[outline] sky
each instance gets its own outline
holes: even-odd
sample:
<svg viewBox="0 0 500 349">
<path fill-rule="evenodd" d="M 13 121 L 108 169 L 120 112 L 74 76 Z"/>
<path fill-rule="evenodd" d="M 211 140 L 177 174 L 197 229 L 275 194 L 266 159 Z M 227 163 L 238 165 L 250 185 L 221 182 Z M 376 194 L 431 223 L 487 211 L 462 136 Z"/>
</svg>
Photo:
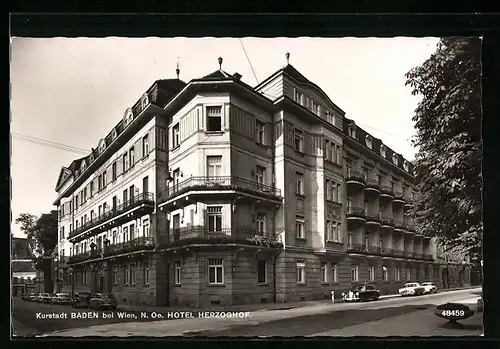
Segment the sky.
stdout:
<svg viewBox="0 0 500 349">
<path fill-rule="evenodd" d="M 185 81 L 204 76 L 218 69 L 218 56 L 223 58 L 222 69 L 231 74 L 240 72 L 243 81 L 253 86 L 286 65 L 285 53 L 290 52 L 290 63 L 306 77 L 323 89 L 333 102 L 346 112 L 346 116 L 409 160 L 413 160 L 415 152 L 410 140 L 414 134 L 413 113 L 421 98 L 411 95 L 411 87 L 405 87 L 404 74 L 414 67 L 422 64 L 436 49 L 438 38 L 276 38 L 272 39 L 250 38 L 109 38 L 11 38 L 11 175 L 12 179 L 11 202 L 12 231 L 15 236 L 23 236 L 14 220 L 22 213 L 42 214 L 55 208 L 52 204 L 56 197 L 55 186 L 61 168 L 84 154 L 41 145 L 22 136 L 32 137 L 90 151 L 121 119 L 126 108 L 131 107 L 157 79 L 174 78 L 177 62 L 180 68 L 180 78 Z"/>
</svg>

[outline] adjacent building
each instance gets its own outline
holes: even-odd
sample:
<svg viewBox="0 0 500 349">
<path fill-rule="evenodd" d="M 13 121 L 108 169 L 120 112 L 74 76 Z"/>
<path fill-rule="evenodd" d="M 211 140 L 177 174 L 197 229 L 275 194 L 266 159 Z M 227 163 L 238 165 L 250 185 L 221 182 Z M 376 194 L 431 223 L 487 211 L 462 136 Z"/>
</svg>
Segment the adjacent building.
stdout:
<svg viewBox="0 0 500 349">
<path fill-rule="evenodd" d="M 20 296 L 31 292 L 35 292 L 36 286 L 35 287 L 36 271 L 33 266 L 33 254 L 32 249 L 33 247 L 29 239 L 23 238 L 11 237 L 11 274 L 12 296 Z"/>
<path fill-rule="evenodd" d="M 357 283 L 373 283 L 385 293 L 392 293 L 406 281 L 440 281 L 442 264 L 437 260 L 435 244 L 414 229 L 407 212 L 412 203 L 414 190 L 411 163 L 358 126 L 317 86 L 288 64 L 255 87 L 244 84 L 239 73 L 227 74 L 219 57 L 220 69 L 204 77 L 186 83 L 178 79 L 157 80 L 88 155 L 62 168 L 56 186 L 59 215 L 59 270 L 63 292 L 113 292 L 120 303 L 135 304 L 203 306 L 307 300 L 329 298 L 331 290 L 342 291 Z"/>
</svg>

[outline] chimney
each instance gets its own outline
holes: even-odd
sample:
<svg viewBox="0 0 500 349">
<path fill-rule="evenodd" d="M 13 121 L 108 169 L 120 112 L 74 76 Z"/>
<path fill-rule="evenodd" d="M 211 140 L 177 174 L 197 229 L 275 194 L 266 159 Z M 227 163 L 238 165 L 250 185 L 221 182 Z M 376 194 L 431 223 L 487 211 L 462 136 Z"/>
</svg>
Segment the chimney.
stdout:
<svg viewBox="0 0 500 349">
<path fill-rule="evenodd" d="M 236 79 L 234 80 L 240 81 L 242 76 L 242 75 L 236 72 L 236 73 L 233 74 L 233 77 Z"/>
</svg>

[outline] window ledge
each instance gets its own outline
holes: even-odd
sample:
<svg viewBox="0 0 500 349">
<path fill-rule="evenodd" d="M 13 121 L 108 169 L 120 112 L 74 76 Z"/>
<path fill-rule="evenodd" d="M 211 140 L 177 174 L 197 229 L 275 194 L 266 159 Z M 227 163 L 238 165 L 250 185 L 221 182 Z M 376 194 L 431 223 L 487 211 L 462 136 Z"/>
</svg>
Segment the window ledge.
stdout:
<svg viewBox="0 0 500 349">
<path fill-rule="evenodd" d="M 263 283 L 257 283 L 257 286 L 269 286 L 269 283 L 267 282 Z"/>
<path fill-rule="evenodd" d="M 295 193 L 296 197 L 304 199 L 307 197 L 303 194 L 297 193 Z"/>
<path fill-rule="evenodd" d="M 331 284 L 328 282 L 321 282 L 321 286 L 328 286 Z"/>
<path fill-rule="evenodd" d="M 181 284 L 174 284 L 173 287 L 180 287 L 183 285 Z"/>
<path fill-rule="evenodd" d="M 143 287 L 150 287 L 150 284 L 143 284 Z"/>
<path fill-rule="evenodd" d="M 172 147 L 171 151 L 174 152 L 178 150 L 179 148 L 180 150 L 180 145 L 175 145 L 177 146 Z"/>
<path fill-rule="evenodd" d="M 299 286 L 307 286 L 307 283 L 305 282 L 297 282 L 296 285 Z"/>
<path fill-rule="evenodd" d="M 206 285 L 209 287 L 224 287 L 227 285 L 223 284 L 210 284 L 210 283 Z"/>
<path fill-rule="evenodd" d="M 206 132 L 205 130 L 205 134 L 210 135 L 221 135 L 225 133 L 225 132 L 221 130 L 219 131 L 211 131 L 207 130 Z"/>
<path fill-rule="evenodd" d="M 304 241 L 308 240 L 304 237 L 296 237 L 296 240 L 300 240 Z"/>
<path fill-rule="evenodd" d="M 342 241 L 326 240 L 324 241 L 327 243 L 332 243 L 342 245 L 343 243 Z"/>
</svg>

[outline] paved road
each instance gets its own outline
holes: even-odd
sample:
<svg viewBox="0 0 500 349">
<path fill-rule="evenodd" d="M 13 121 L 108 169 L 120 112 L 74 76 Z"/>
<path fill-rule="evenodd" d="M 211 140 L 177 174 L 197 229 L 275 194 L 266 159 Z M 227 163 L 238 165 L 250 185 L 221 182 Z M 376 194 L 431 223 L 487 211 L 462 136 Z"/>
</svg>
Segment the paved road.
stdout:
<svg viewBox="0 0 500 349">
<path fill-rule="evenodd" d="M 119 325 L 115 324 L 109 324 L 49 334 L 59 336 L 151 336 L 155 337 L 172 336 L 305 336 L 332 335 L 344 335 L 331 332 L 343 330 L 347 335 L 352 336 L 352 330 L 357 335 L 364 335 L 359 331 L 364 331 L 374 324 L 378 324 L 378 335 L 384 336 L 395 335 L 415 335 L 414 333 L 406 334 L 403 328 L 395 326 L 389 319 L 396 319 L 396 324 L 419 324 L 423 321 L 426 328 L 419 327 L 420 334 L 428 330 L 426 322 L 431 318 L 435 322 L 442 321 L 432 314 L 431 309 L 440 304 L 453 301 L 473 303 L 479 296 L 480 289 L 469 289 L 407 298 L 397 297 L 366 303 L 354 303 L 324 304 L 284 310 L 264 310 L 251 312 L 249 317 L 234 319 L 191 319 L 164 321 L 124 323 Z M 360 328 L 354 326 L 366 326 Z"/>
</svg>

